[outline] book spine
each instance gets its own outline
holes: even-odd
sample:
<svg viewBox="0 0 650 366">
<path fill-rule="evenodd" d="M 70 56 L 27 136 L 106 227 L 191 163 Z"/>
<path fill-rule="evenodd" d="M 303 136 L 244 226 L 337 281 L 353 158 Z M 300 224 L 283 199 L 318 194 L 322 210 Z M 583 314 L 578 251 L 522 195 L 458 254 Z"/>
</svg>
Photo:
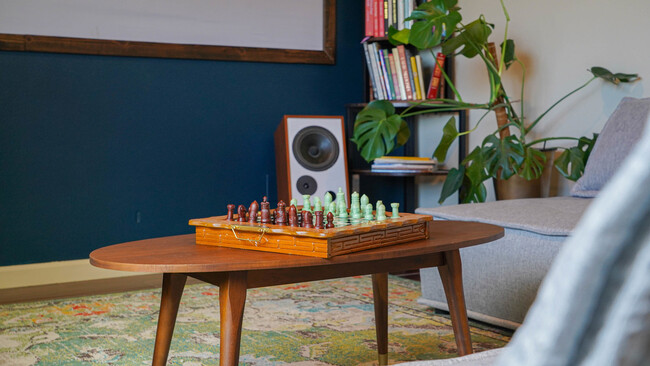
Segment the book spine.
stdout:
<svg viewBox="0 0 650 366">
<path fill-rule="evenodd" d="M 402 31 L 405 27 L 404 18 L 405 20 L 405 0 L 396 0 L 398 1 L 397 8 L 398 6 L 397 17 L 397 29 Z"/>
<path fill-rule="evenodd" d="M 442 72 L 441 68 L 444 66 L 445 59 L 445 55 L 441 53 L 438 53 L 436 59 L 437 61 L 433 71 L 428 90 L 427 95 L 427 99 L 433 99 L 437 98 Z"/>
<path fill-rule="evenodd" d="M 410 82 L 406 54 L 404 45 L 398 45 L 397 47 L 399 54 L 400 62 L 402 70 L 402 76 L 404 80 L 406 99 L 409 100 L 413 99 L 412 91 Z"/>
<path fill-rule="evenodd" d="M 406 97 L 405 86 L 403 78 L 403 74 L 401 70 L 401 64 L 398 49 L 394 47 L 393 52 L 393 56 L 395 60 L 396 66 L 396 71 L 398 78 L 399 86 L 400 90 L 401 100 L 406 100 Z"/>
<path fill-rule="evenodd" d="M 391 74 L 393 83 L 393 87 L 395 91 L 395 99 L 398 100 L 402 100 L 402 97 L 400 92 L 399 81 L 397 74 L 397 69 L 394 56 L 393 56 L 392 52 L 388 53 L 388 57 L 391 70 Z"/>
<path fill-rule="evenodd" d="M 395 28 L 397 29 L 398 27 L 398 1 L 396 0 L 391 0 L 392 2 L 392 11 L 391 15 L 392 15 L 391 21 L 391 25 Z"/>
<path fill-rule="evenodd" d="M 377 37 L 382 37 L 383 35 L 383 19 L 384 15 L 383 10 L 383 1 L 385 0 L 374 0 L 375 7 L 375 11 L 374 28 L 375 32 L 374 36 Z"/>
<path fill-rule="evenodd" d="M 374 28 L 374 0 L 365 0 L 365 33 L 364 33 L 366 37 L 371 37 L 375 35 Z"/>
<path fill-rule="evenodd" d="M 370 56 L 369 47 L 367 43 L 362 43 L 363 46 L 366 62 L 370 82 L 372 86 L 374 97 L 375 99 L 379 99 L 377 87 L 376 83 L 376 79 L 374 73 L 372 65 L 372 61 Z"/>
<path fill-rule="evenodd" d="M 415 56 L 418 73 L 418 82 L 421 92 L 421 98 L 425 100 L 425 94 L 424 96 L 425 91 L 424 82 L 424 78 L 422 64 L 421 57 L 419 54 Z"/>
<path fill-rule="evenodd" d="M 382 36 L 386 36 L 388 31 L 389 23 L 389 1 L 391 0 L 383 0 L 383 17 Z"/>
<path fill-rule="evenodd" d="M 376 85 L 377 89 L 377 99 L 385 99 L 384 94 L 383 88 L 381 80 L 381 76 L 379 70 L 377 59 L 376 44 L 373 43 L 369 45 L 369 52 L 371 59 L 373 72 L 375 76 Z"/>
<path fill-rule="evenodd" d="M 386 99 L 390 100 L 394 99 L 394 92 L 392 91 L 390 78 L 389 69 L 388 65 L 386 61 L 384 51 L 386 50 L 379 49 L 378 51 L 379 59 L 381 67 L 381 71 L 383 78 L 384 85 L 386 90 Z"/>
<path fill-rule="evenodd" d="M 410 63 L 413 76 L 412 80 L 413 80 L 415 88 L 415 99 L 419 100 L 423 99 L 419 83 L 419 75 L 415 56 L 411 56 L 410 59 Z"/>
</svg>

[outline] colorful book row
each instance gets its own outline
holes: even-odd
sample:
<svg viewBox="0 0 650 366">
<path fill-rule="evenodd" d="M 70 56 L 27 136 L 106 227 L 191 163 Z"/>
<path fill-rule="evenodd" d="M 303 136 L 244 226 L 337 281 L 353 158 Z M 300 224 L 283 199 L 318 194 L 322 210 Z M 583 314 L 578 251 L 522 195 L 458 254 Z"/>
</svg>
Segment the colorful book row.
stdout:
<svg viewBox="0 0 650 366">
<path fill-rule="evenodd" d="M 398 30 L 405 29 L 409 29 L 413 21 L 405 21 L 416 7 L 416 0 L 365 0 L 365 33 L 366 37 L 383 37 L 387 36 L 389 27 L 392 26 Z"/>
<path fill-rule="evenodd" d="M 425 87 L 421 56 L 417 54 L 413 56 L 404 45 L 399 45 L 391 49 L 381 49 L 376 41 L 371 43 L 365 42 L 363 46 L 373 92 L 374 99 L 391 100 L 413 100 L 434 99 L 438 97 L 441 81 L 441 73 L 437 64 L 444 65 L 444 55 L 440 54 L 427 89 Z"/>
</svg>

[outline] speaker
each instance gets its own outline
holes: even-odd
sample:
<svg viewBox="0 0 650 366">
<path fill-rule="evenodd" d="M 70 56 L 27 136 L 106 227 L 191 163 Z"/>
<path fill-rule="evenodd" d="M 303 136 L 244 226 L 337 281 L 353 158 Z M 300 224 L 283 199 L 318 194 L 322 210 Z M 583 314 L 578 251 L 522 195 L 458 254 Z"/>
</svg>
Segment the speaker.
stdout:
<svg viewBox="0 0 650 366">
<path fill-rule="evenodd" d="M 302 205 L 302 195 L 308 194 L 312 196 L 316 196 L 323 200 L 324 195 L 329 191 L 335 199 L 339 186 L 343 191 L 349 203 L 349 194 L 345 137 L 343 117 L 337 116 L 284 116 L 283 120 L 277 128 L 274 135 L 275 144 L 278 199 L 288 204 L 291 198 L 296 198 Z"/>
</svg>

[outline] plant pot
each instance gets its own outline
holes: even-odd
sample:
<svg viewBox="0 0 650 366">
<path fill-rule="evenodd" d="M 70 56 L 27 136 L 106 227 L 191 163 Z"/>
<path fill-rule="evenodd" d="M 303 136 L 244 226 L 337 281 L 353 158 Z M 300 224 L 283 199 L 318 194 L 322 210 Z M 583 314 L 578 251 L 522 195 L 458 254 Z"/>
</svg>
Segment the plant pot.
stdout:
<svg viewBox="0 0 650 366">
<path fill-rule="evenodd" d="M 517 175 L 515 175 L 506 180 L 498 179 L 494 179 L 495 196 L 497 200 L 503 200 L 527 198 L 531 198 L 548 197 L 550 192 L 551 178 L 555 153 L 557 149 L 545 149 L 540 151 L 545 153 L 546 159 L 542 175 L 537 179 L 531 180 L 527 180 Z"/>
</svg>

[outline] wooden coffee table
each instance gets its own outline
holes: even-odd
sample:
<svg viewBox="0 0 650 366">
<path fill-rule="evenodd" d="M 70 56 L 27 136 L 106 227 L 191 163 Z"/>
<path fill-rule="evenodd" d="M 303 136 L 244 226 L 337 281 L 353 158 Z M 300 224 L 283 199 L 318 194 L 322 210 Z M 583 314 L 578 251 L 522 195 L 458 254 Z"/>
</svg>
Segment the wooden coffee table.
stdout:
<svg viewBox="0 0 650 366">
<path fill-rule="evenodd" d="M 108 269 L 127 271 L 163 273 L 162 294 L 152 365 L 157 366 L 166 364 L 181 297 L 188 276 L 219 286 L 220 322 L 220 365 L 238 365 L 242 323 L 247 289 L 300 282 L 329 279 L 360 275 L 372 274 L 377 341 L 380 364 L 387 365 L 388 341 L 388 273 L 428 267 L 438 267 L 446 294 L 459 355 L 472 354 L 472 348 L 463 292 L 461 262 L 459 249 L 499 239 L 505 234 L 502 227 L 479 223 L 447 221 L 434 221 L 429 223 L 429 239 L 400 244 L 338 256 L 329 259 L 200 245 L 195 244 L 195 234 L 157 238 L 113 245 L 95 250 L 90 255 L 90 262 L 95 266 Z"/>
</svg>

